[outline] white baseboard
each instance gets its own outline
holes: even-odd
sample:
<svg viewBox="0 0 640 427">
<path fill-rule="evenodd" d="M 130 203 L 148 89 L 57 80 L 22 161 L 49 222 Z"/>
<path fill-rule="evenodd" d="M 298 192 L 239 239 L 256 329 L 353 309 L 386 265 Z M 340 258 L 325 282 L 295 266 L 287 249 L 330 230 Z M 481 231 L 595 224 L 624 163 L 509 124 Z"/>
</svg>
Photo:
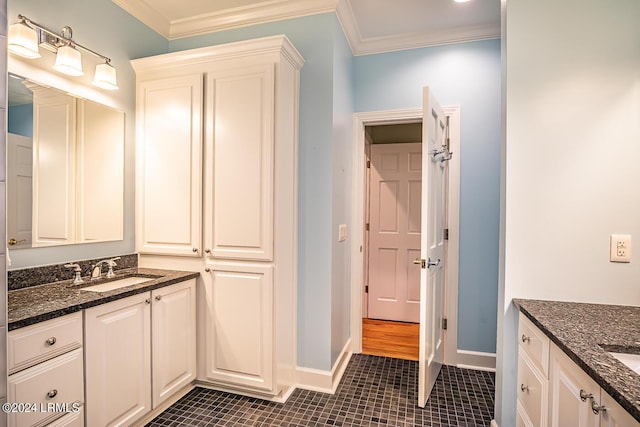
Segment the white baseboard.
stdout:
<svg viewBox="0 0 640 427">
<path fill-rule="evenodd" d="M 491 421 L 490 427 L 499 427 L 497 421 L 496 423 L 495 419 Z"/>
<path fill-rule="evenodd" d="M 496 368 L 496 353 L 490 353 L 462 350 L 457 350 L 456 359 L 456 367 L 462 368 L 495 372 Z"/>
<path fill-rule="evenodd" d="M 332 371 L 325 371 L 311 368 L 297 367 L 297 388 L 326 393 L 334 394 L 338 386 L 351 357 L 352 353 L 350 349 L 352 340 L 348 339 L 346 343 L 331 370 Z"/>
</svg>

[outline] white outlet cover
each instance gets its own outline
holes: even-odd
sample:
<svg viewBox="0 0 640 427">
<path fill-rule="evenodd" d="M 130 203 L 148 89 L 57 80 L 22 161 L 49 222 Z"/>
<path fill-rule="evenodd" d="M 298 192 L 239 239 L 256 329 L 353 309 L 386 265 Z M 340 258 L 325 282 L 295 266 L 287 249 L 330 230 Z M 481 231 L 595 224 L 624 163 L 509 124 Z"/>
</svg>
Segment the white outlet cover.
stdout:
<svg viewBox="0 0 640 427">
<path fill-rule="evenodd" d="M 625 234 L 612 234 L 610 237 L 610 262 L 616 262 L 627 263 L 631 262 L 632 249 L 631 240 L 631 235 Z"/>
</svg>

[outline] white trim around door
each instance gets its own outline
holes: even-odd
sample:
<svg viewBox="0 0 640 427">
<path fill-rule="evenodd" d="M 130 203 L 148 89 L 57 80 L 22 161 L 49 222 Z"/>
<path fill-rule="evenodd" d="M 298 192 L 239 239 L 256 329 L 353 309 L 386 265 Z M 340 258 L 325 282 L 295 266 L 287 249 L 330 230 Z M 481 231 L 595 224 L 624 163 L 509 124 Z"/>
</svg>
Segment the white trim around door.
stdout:
<svg viewBox="0 0 640 427">
<path fill-rule="evenodd" d="M 364 262 L 363 256 L 364 234 L 364 226 L 365 126 L 410 123 L 420 122 L 422 118 L 422 109 L 397 110 L 354 113 L 352 171 L 353 192 L 351 226 L 352 234 L 351 249 L 351 349 L 353 353 L 362 353 L 363 274 Z M 446 316 L 448 320 L 445 345 L 445 363 L 449 365 L 465 364 L 469 368 L 468 360 L 460 360 L 457 347 L 458 313 L 457 305 L 458 295 L 459 238 L 460 144 L 460 106 L 444 107 L 445 114 L 450 117 L 450 149 L 454 154 L 449 166 L 449 205 L 447 222 L 449 230 L 449 239 L 447 243 L 446 302 Z M 480 369 L 492 368 L 483 364 L 476 367 Z"/>
</svg>

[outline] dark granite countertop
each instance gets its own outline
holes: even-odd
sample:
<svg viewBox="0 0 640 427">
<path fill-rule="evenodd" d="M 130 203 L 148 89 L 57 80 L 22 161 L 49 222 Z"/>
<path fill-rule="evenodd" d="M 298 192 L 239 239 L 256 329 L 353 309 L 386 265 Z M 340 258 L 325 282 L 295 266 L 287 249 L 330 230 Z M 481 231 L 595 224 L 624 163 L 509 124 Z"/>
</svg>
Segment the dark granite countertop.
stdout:
<svg viewBox="0 0 640 427">
<path fill-rule="evenodd" d="M 15 290 L 8 291 L 8 329 L 12 330 L 82 310 L 91 307 L 137 294 L 149 291 L 194 278 L 198 277 L 200 273 L 160 269 L 133 268 L 117 271 L 117 277 L 110 279 L 101 279 L 94 281 L 85 280 L 85 284 L 73 284 L 71 279 Z M 103 292 L 98 292 L 79 290 L 81 288 L 123 278 L 130 276 L 146 276 L 154 279 L 140 284 L 127 286 L 119 289 Z"/>
<path fill-rule="evenodd" d="M 640 307 L 536 300 L 514 299 L 514 304 L 559 347 L 609 394 L 637 420 L 640 421 L 640 376 L 625 365 L 606 352 L 610 351 L 640 354 Z"/>
</svg>

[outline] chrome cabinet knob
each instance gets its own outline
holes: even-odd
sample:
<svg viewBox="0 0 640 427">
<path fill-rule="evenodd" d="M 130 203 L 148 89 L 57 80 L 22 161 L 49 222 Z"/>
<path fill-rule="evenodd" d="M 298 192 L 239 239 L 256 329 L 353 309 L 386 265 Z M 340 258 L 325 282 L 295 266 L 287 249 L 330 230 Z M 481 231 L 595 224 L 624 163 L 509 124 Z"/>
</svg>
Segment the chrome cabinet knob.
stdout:
<svg viewBox="0 0 640 427">
<path fill-rule="evenodd" d="M 198 249 L 196 248 L 192 248 L 192 252 L 197 253 L 198 251 Z"/>
<path fill-rule="evenodd" d="M 600 412 L 606 412 L 607 408 L 603 405 L 599 405 L 595 400 L 592 400 L 591 403 L 591 407 L 592 411 L 595 415 L 599 415 Z"/>
<path fill-rule="evenodd" d="M 145 301 L 146 304 L 150 304 L 151 303 L 151 299 L 149 298 L 148 297 Z"/>
<path fill-rule="evenodd" d="M 521 340 L 523 343 L 528 342 L 530 342 L 530 337 L 528 337 L 523 334 L 521 338 Z"/>
<path fill-rule="evenodd" d="M 205 253 L 210 254 L 211 252 L 211 250 L 209 249 L 205 249 Z"/>
<path fill-rule="evenodd" d="M 52 389 L 47 392 L 47 396 L 48 398 L 52 398 L 56 397 L 58 393 L 57 389 Z"/>
<path fill-rule="evenodd" d="M 47 345 L 52 346 L 50 345 L 54 345 L 57 341 L 56 337 L 50 337 L 45 341 Z"/>
<path fill-rule="evenodd" d="M 209 273 L 210 271 L 211 273 L 211 269 L 208 267 L 206 267 L 205 270 L 205 272 Z"/>
<path fill-rule="evenodd" d="M 162 295 L 157 295 L 155 298 L 156 301 L 160 301 L 162 299 Z"/>
<path fill-rule="evenodd" d="M 581 400 L 584 402 L 588 399 L 592 399 L 594 394 L 588 393 L 582 389 L 580 389 L 579 395 Z"/>
<path fill-rule="evenodd" d="M 524 384 L 521 384 L 520 388 L 522 392 L 528 392 L 529 390 L 529 386 L 525 386 Z"/>
</svg>

